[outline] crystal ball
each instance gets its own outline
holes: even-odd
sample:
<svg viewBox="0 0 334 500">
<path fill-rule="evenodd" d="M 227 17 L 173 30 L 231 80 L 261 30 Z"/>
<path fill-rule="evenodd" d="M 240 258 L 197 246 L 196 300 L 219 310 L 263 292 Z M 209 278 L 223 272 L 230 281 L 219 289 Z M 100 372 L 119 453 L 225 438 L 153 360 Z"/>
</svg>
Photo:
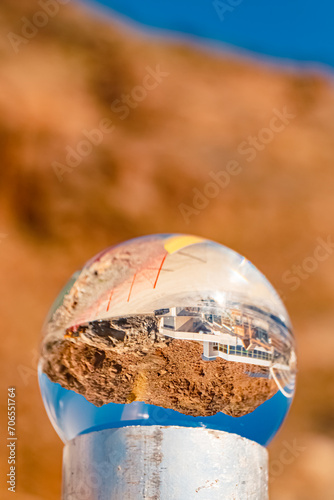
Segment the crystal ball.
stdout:
<svg viewBox="0 0 334 500">
<path fill-rule="evenodd" d="M 134 425 L 150 425 L 202 427 L 236 433 L 264 445 L 268 444 L 279 428 L 290 406 L 294 394 L 296 370 L 295 344 L 289 317 L 281 300 L 266 278 L 245 258 L 223 245 L 192 235 L 162 234 L 137 238 L 107 249 L 96 256 L 74 275 L 55 301 L 44 326 L 39 369 L 39 379 L 42 395 L 50 420 L 64 442 L 81 434 L 102 429 Z"/>
</svg>

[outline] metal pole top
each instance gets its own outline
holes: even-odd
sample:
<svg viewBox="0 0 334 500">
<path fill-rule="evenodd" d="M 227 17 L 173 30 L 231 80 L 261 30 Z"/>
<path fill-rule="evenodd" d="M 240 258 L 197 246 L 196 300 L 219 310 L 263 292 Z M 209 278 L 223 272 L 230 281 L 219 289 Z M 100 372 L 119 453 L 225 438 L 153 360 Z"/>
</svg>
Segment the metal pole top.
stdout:
<svg viewBox="0 0 334 500">
<path fill-rule="evenodd" d="M 204 500 L 268 500 L 268 495 L 268 457 L 267 450 L 258 444 L 235 434 L 203 428 L 148 426 L 131 426 L 114 429 L 109 429 L 78 436 L 65 446 L 63 468 L 63 500 Z"/>
</svg>

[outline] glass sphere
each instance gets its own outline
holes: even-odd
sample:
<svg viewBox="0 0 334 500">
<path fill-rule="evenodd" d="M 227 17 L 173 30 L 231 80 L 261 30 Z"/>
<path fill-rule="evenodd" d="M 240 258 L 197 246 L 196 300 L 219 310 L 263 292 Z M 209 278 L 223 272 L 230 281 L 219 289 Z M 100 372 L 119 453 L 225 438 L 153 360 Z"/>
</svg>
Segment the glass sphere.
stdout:
<svg viewBox="0 0 334 500">
<path fill-rule="evenodd" d="M 288 315 L 278 295 L 263 275 L 246 259 L 225 246 L 196 236 L 163 234 L 138 238 L 107 249 L 88 262 L 81 271 L 75 274 L 58 297 L 45 324 L 39 368 L 40 387 L 48 414 L 57 432 L 65 442 L 80 434 L 102 429 L 132 425 L 199 426 L 236 433 L 264 445 L 270 441 L 280 426 L 290 406 L 294 392 L 296 368 L 295 344 Z"/>
</svg>

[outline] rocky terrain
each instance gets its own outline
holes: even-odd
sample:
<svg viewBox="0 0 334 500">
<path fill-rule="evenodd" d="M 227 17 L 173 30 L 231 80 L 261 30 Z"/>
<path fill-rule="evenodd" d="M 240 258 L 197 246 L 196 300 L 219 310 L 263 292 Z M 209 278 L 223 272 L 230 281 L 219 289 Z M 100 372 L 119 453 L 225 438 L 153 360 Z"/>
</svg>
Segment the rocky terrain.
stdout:
<svg viewBox="0 0 334 500">
<path fill-rule="evenodd" d="M 219 358 L 213 361 L 202 361 L 203 346 L 201 342 L 187 341 L 168 338 L 159 333 L 157 319 L 153 316 L 137 316 L 108 321 L 96 321 L 78 328 L 74 334 L 66 334 L 71 339 L 63 339 L 45 343 L 41 367 L 52 381 L 85 396 L 87 400 L 98 406 L 112 402 L 123 404 L 139 401 L 174 410 L 190 416 L 210 416 L 220 412 L 236 417 L 248 414 L 276 393 L 278 389 L 273 379 L 250 377 L 248 373 L 261 372 L 261 368 L 246 364 L 229 362 Z"/>
<path fill-rule="evenodd" d="M 236 59 L 232 54 L 216 54 L 183 43 L 160 41 L 103 19 L 73 2 L 61 6 L 58 13 L 15 51 L 8 33 L 23 36 L 23 17 L 30 19 L 42 8 L 36 0 L 1 1 L 0 8 L 0 279 L 1 292 L 0 313 L 2 323 L 0 377 L 2 395 L 13 385 L 17 387 L 19 447 L 17 500 L 60 499 L 62 445 L 45 414 L 38 388 L 36 366 L 39 355 L 40 332 L 49 307 L 72 273 L 103 248 L 138 235 L 160 232 L 192 233 L 221 242 L 249 258 L 279 290 L 290 313 L 298 341 L 299 374 L 296 398 L 286 423 L 270 447 L 270 500 L 333 500 L 334 431 L 333 306 L 334 297 L 333 234 L 334 93 L 332 76 L 313 69 L 282 68 L 257 61 Z M 7 429 L 7 399 L 3 396 L 0 408 L 0 429 Z M 7 471 L 7 449 L 0 448 L 0 471 Z M 1 498 L 11 498 L 1 483 Z M 121 101 L 131 95 L 130 106 Z M 74 355 L 77 346 L 70 344 Z"/>
</svg>

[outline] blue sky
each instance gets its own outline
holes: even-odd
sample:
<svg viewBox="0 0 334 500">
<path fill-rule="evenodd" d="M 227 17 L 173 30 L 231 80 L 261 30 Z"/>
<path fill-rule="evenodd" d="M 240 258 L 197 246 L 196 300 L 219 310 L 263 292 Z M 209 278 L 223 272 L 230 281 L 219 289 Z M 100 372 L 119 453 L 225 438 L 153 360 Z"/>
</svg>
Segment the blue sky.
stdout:
<svg viewBox="0 0 334 500">
<path fill-rule="evenodd" d="M 286 0 L 274 1 L 252 0 L 218 0 L 216 9 L 212 0 L 81 0 L 85 3 L 101 5 L 110 7 L 114 12 L 146 25 L 184 33 L 219 41 L 232 46 L 245 49 L 252 52 L 297 61 L 315 62 L 334 67 L 334 0 L 324 0 L 318 3 L 310 0 Z M 220 10 L 220 16 L 216 10 Z"/>
</svg>

